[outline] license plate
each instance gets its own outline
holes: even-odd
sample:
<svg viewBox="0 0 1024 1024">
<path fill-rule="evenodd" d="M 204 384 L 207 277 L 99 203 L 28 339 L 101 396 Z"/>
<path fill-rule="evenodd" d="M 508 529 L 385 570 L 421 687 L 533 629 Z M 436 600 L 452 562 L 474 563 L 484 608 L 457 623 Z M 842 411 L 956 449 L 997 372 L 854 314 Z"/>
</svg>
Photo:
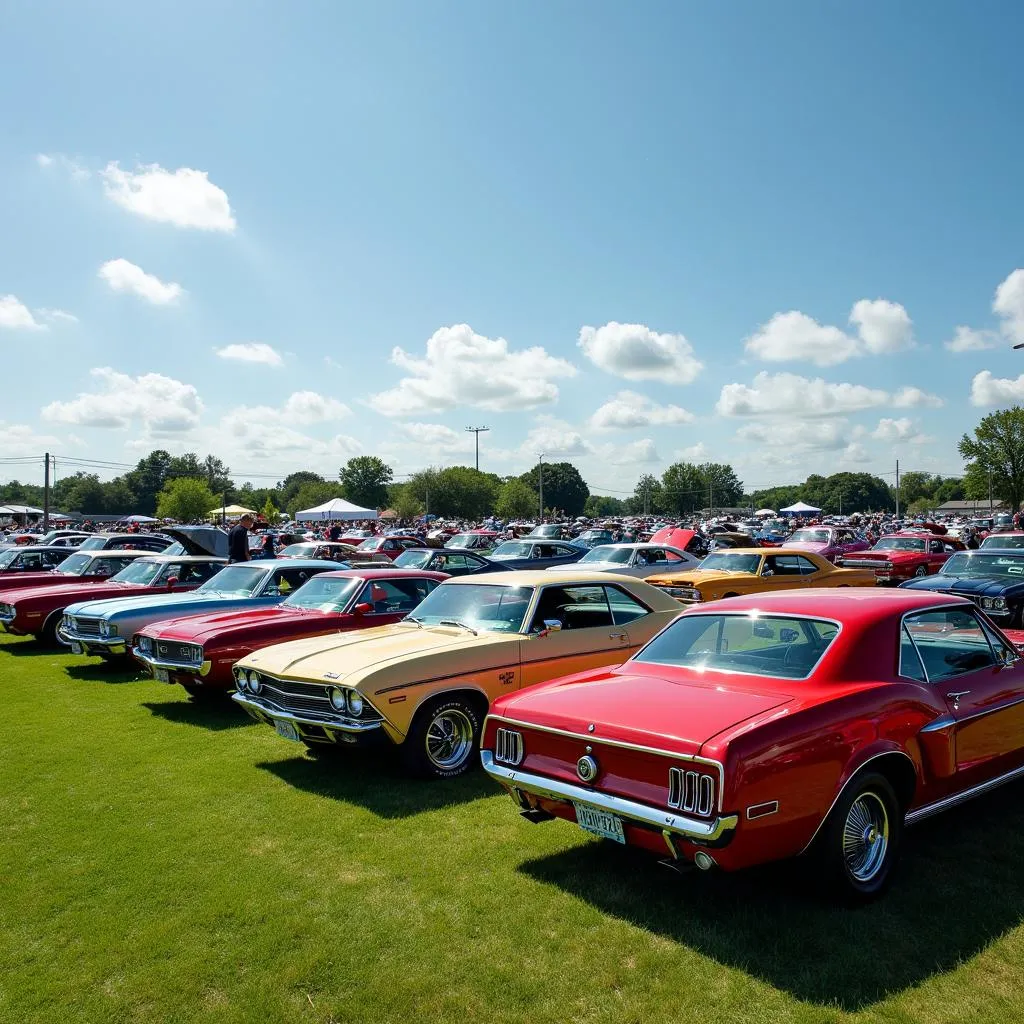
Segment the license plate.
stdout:
<svg viewBox="0 0 1024 1024">
<path fill-rule="evenodd" d="M 169 670 L 156 668 L 153 670 L 155 680 L 160 682 L 167 683 L 171 682 Z"/>
<path fill-rule="evenodd" d="M 70 646 L 71 652 L 74 654 L 79 655 L 83 654 L 83 645 L 78 642 L 72 642 Z"/>
<path fill-rule="evenodd" d="M 294 725 L 287 721 L 274 719 L 276 732 L 283 738 L 296 742 L 300 742 L 300 737 L 298 731 Z"/>
<path fill-rule="evenodd" d="M 585 804 L 574 802 L 578 825 L 585 830 L 593 834 L 625 844 L 625 840 L 622 821 L 616 816 Z"/>
</svg>

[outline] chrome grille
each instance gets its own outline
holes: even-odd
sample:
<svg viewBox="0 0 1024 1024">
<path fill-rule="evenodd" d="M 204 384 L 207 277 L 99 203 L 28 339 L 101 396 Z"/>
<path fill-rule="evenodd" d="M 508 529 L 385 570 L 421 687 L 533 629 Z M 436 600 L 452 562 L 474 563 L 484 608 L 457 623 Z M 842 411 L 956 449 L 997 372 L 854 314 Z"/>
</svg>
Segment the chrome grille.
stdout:
<svg viewBox="0 0 1024 1024">
<path fill-rule="evenodd" d="M 524 755 L 524 747 L 522 734 L 517 731 L 498 727 L 495 742 L 495 760 L 514 766 L 520 764 Z"/>
<path fill-rule="evenodd" d="M 279 679 L 258 673 L 261 685 L 257 698 L 283 711 L 302 716 L 310 715 L 322 718 L 335 720 L 341 718 L 353 720 L 353 716 L 346 711 L 342 712 L 337 711 L 330 702 L 328 695 L 333 686 L 326 684 L 312 684 Z M 356 721 L 378 721 L 382 718 L 371 705 L 364 699 L 363 712 Z"/>
<path fill-rule="evenodd" d="M 841 559 L 840 562 L 844 567 L 855 568 L 861 568 L 884 569 L 891 568 L 890 562 L 878 559 Z"/>
<path fill-rule="evenodd" d="M 668 805 L 686 813 L 691 813 L 706 817 L 710 815 L 714 807 L 715 789 L 715 781 L 712 776 L 671 766 L 669 770 L 669 794 Z"/>
<path fill-rule="evenodd" d="M 202 660 L 202 647 L 195 644 L 163 640 L 157 640 L 155 644 L 155 654 L 158 661 L 191 666 L 201 664 Z"/>
<path fill-rule="evenodd" d="M 79 634 L 85 636 L 100 636 L 100 619 L 80 618 L 74 618 L 74 631 Z"/>
</svg>

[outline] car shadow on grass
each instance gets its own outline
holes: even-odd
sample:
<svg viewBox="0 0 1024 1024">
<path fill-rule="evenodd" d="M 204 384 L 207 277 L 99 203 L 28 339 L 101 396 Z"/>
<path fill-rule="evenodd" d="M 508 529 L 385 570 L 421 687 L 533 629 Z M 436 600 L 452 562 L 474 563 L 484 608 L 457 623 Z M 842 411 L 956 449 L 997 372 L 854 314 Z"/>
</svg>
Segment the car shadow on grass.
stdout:
<svg viewBox="0 0 1024 1024">
<path fill-rule="evenodd" d="M 143 702 L 142 706 L 149 710 L 154 716 L 170 722 L 200 727 L 213 731 L 218 731 L 255 726 L 256 722 L 225 695 L 223 700 L 211 699 L 196 701 L 190 699 L 161 702 Z"/>
<path fill-rule="evenodd" d="M 258 767 L 275 775 L 290 785 L 315 794 L 362 807 L 383 818 L 396 819 L 464 804 L 495 795 L 495 786 L 482 770 L 473 770 L 454 779 L 429 781 L 411 777 L 405 773 L 397 756 L 390 750 L 354 750 L 328 748 L 306 757 L 273 762 L 257 763 Z"/>
<path fill-rule="evenodd" d="M 687 946 L 727 966 L 737 968 L 799 999 L 855 1012 L 957 966 L 1018 925 L 1024 914 L 1024 825 L 1024 786 L 1014 785 L 960 809 L 929 820 L 905 833 L 902 857 L 889 893 L 878 902 L 854 911 L 830 906 L 811 885 L 811 865 L 804 859 L 745 872 L 677 875 L 640 851 L 594 842 L 520 865 L 521 872 L 579 897 L 606 913 Z"/>
<path fill-rule="evenodd" d="M 125 660 L 115 662 L 93 661 L 65 666 L 65 670 L 68 676 L 76 680 L 112 684 L 133 683 L 146 680 L 139 667 L 132 662 Z"/>
</svg>

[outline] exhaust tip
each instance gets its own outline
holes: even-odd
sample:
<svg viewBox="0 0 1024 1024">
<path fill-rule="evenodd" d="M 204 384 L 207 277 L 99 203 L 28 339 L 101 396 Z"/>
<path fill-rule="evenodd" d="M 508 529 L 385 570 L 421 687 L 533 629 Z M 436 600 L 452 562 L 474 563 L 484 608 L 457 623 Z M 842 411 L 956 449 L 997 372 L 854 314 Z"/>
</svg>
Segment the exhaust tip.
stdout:
<svg viewBox="0 0 1024 1024">
<path fill-rule="evenodd" d="M 698 851 L 694 856 L 694 863 L 696 867 L 703 871 L 708 871 L 717 866 L 716 862 L 711 855 L 703 851 Z"/>
</svg>

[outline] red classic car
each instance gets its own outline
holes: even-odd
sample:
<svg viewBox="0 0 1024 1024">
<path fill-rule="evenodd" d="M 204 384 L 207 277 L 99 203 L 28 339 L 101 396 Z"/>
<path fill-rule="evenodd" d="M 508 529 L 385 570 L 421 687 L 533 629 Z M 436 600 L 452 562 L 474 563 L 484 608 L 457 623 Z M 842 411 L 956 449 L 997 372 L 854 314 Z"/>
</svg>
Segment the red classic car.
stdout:
<svg viewBox="0 0 1024 1024">
<path fill-rule="evenodd" d="M 73 553 L 71 549 L 61 546 L 28 545 L 19 547 L 11 547 L 0 550 L 0 587 L 4 586 L 10 579 L 30 574 L 47 574 L 57 567 Z"/>
<path fill-rule="evenodd" d="M 0 578 L 0 591 L 7 592 L 32 587 L 53 585 L 64 582 L 92 584 L 107 580 L 126 566 L 129 562 L 146 553 L 141 551 L 105 551 L 74 552 L 59 563 L 59 567 L 51 570 L 23 572 Z"/>
<path fill-rule="evenodd" d="M 159 682 L 180 683 L 193 697 L 225 694 L 235 688 L 232 665 L 253 651 L 281 642 L 399 622 L 436 586 L 448 577 L 444 573 L 385 567 L 328 572 L 313 577 L 279 605 L 250 610 L 219 613 L 165 620 L 146 627 L 137 633 L 132 652 Z"/>
<path fill-rule="evenodd" d="M 47 575 L 47 585 L 13 590 L 0 589 L 0 628 L 15 635 L 33 634 L 48 644 L 55 644 L 64 609 L 81 601 L 128 597 L 194 589 L 220 569 L 226 560 L 203 556 L 155 555 L 140 551 L 103 551 L 70 556 L 72 558 L 91 558 L 108 563 L 102 567 L 106 574 L 79 578 L 58 573 Z M 66 640 L 69 645 L 81 645 L 87 638 L 74 637 Z"/>
<path fill-rule="evenodd" d="M 414 537 L 400 536 L 379 536 L 366 539 L 358 545 L 356 557 L 369 560 L 375 555 L 383 555 L 392 561 L 407 548 L 422 546 L 422 541 Z"/>
<path fill-rule="evenodd" d="M 972 603 L 962 598 L 897 589 L 817 590 L 752 595 L 685 612 L 622 666 L 573 675 L 502 697 L 493 704 L 481 745 L 484 768 L 508 790 L 529 821 L 565 818 L 598 835 L 667 855 L 673 862 L 729 870 L 808 853 L 844 902 L 862 902 L 882 893 L 890 880 L 903 828 L 1024 774 L 1024 662 L 1019 651 Z"/>
<path fill-rule="evenodd" d="M 937 573 L 952 554 L 965 549 L 964 544 L 952 537 L 938 536 L 931 532 L 923 530 L 883 536 L 870 550 L 850 553 L 838 560 L 841 565 L 850 568 L 874 569 L 876 578 L 881 583 L 893 582 L 898 583 L 913 578 Z"/>
</svg>

